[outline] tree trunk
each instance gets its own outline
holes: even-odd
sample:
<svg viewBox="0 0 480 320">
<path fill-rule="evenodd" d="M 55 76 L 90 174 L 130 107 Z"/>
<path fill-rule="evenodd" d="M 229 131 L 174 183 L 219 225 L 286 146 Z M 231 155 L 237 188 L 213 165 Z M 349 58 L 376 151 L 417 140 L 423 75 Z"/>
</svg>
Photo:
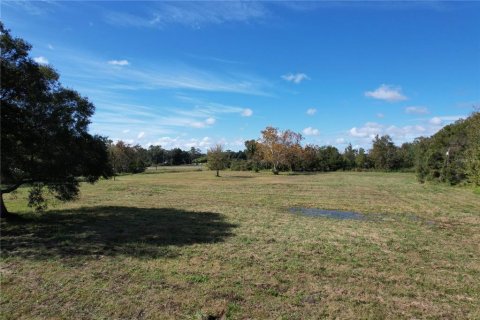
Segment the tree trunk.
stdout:
<svg viewBox="0 0 480 320">
<path fill-rule="evenodd" d="M 219 170 L 216 170 L 216 176 L 219 177 L 220 177 L 219 174 Z"/>
<path fill-rule="evenodd" d="M 1 203 L 0 214 L 0 218 L 7 218 L 9 215 L 9 213 L 4 203 L 3 197 L 3 193 L 1 191 L 0 194 Z"/>
<path fill-rule="evenodd" d="M 274 175 L 278 175 L 279 173 L 279 172 L 276 167 L 275 163 L 273 163 L 273 167 L 272 171 Z"/>
</svg>

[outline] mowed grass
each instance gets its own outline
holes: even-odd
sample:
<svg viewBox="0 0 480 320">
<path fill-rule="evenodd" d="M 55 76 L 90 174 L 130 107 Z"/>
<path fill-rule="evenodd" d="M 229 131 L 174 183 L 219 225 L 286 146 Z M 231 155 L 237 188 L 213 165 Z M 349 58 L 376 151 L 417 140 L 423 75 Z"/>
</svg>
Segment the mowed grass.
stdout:
<svg viewBox="0 0 480 320">
<path fill-rule="evenodd" d="M 1 288 L 1 317 L 5 319 L 171 319 L 226 319 L 314 319 L 323 318 L 360 319 L 409 318 L 480 319 L 480 196 L 470 189 L 417 183 L 413 174 L 395 173 L 364 173 L 344 172 L 297 175 L 224 171 L 219 179 L 209 171 L 151 170 L 144 174 L 125 176 L 91 185 L 83 184 L 80 200 L 58 205 L 41 215 L 31 213 L 25 205 L 24 190 L 14 199 L 5 197 L 9 210 L 21 213 L 22 219 L 11 222 L 2 221 Z M 289 212 L 290 207 L 302 207 L 354 211 L 366 214 L 366 220 L 337 220 L 328 218 L 300 216 Z"/>
</svg>

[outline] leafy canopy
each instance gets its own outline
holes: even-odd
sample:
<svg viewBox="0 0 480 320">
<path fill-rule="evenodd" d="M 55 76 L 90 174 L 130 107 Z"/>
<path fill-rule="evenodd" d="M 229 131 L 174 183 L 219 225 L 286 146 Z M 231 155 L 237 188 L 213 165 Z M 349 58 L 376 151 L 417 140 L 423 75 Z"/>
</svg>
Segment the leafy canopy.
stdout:
<svg viewBox="0 0 480 320">
<path fill-rule="evenodd" d="M 99 136 L 93 136 L 88 133 L 88 126 L 95 107 L 89 100 L 73 90 L 65 88 L 60 84 L 58 73 L 50 66 L 39 65 L 29 57 L 30 45 L 21 39 L 13 37 L 0 21 L 1 79 L 0 99 L 1 103 L 1 173 L 2 193 L 8 193 L 26 182 L 32 186 L 30 194 L 30 205 L 39 209 L 43 208 L 44 198 L 41 191 L 46 187 L 59 199 L 64 201 L 74 199 L 79 191 L 79 177 L 92 183 L 102 177 L 109 177 L 111 173 L 105 139 Z"/>
</svg>

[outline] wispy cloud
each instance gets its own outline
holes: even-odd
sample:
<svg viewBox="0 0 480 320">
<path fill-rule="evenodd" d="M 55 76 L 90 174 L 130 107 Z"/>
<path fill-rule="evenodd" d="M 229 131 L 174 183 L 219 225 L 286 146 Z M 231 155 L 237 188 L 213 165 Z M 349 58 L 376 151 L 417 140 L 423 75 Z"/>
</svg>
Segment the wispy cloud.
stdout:
<svg viewBox="0 0 480 320">
<path fill-rule="evenodd" d="M 36 16 L 44 15 L 49 13 L 53 11 L 55 7 L 59 7 L 60 5 L 59 1 L 53 1 L 49 0 L 37 1 L 13 0 L 8 1 L 2 1 L 1 5 L 13 9 L 21 11 L 21 12 Z"/>
<path fill-rule="evenodd" d="M 452 116 L 436 116 L 431 118 L 428 122 L 433 125 L 437 125 L 438 126 L 446 124 L 446 123 L 455 121 L 466 117 L 462 115 L 454 115 Z"/>
<path fill-rule="evenodd" d="M 309 136 L 316 136 L 320 134 L 319 130 L 315 128 L 309 127 L 306 128 L 302 130 L 304 131 L 302 131 L 304 135 Z"/>
<path fill-rule="evenodd" d="M 406 100 L 407 98 L 406 96 L 402 94 L 401 89 L 401 88 L 402 87 L 383 84 L 381 86 L 373 91 L 366 91 L 364 96 L 372 98 L 389 102 L 396 102 Z"/>
<path fill-rule="evenodd" d="M 311 116 L 315 115 L 317 111 L 318 110 L 314 108 L 311 108 L 307 109 L 306 113 Z"/>
<path fill-rule="evenodd" d="M 109 12 L 106 16 L 106 21 L 112 24 L 122 26 L 147 27 L 156 27 L 163 28 L 173 24 L 181 25 L 193 28 L 198 29 L 211 24 L 242 23 L 248 23 L 262 19 L 267 16 L 269 11 L 266 9 L 265 5 L 259 2 L 230 1 L 210 2 L 161 2 L 152 8 L 145 9 L 143 14 L 134 15 L 134 14 L 122 12 Z"/>
<path fill-rule="evenodd" d="M 405 108 L 405 113 L 410 114 L 427 114 L 429 113 L 428 108 L 421 106 L 409 106 Z"/>
<path fill-rule="evenodd" d="M 225 70 L 217 71 L 199 69 L 183 63 L 171 61 L 155 65 L 130 65 L 128 60 L 111 60 L 106 63 L 100 58 L 87 54 L 83 55 L 67 50 L 55 50 L 56 60 L 62 62 L 64 69 L 64 78 L 71 75 L 77 84 L 82 81 L 86 87 L 94 83 L 98 87 L 108 90 L 145 90 L 168 89 L 181 89 L 214 92 L 225 92 L 252 95 L 269 96 L 273 85 L 268 81 L 255 75 L 239 74 Z M 112 68 L 111 65 L 121 67 L 129 64 L 129 68 Z"/>
<path fill-rule="evenodd" d="M 143 131 L 141 132 L 139 132 L 138 136 L 137 134 L 137 139 L 141 139 L 145 136 L 145 132 Z"/>
<path fill-rule="evenodd" d="M 245 108 L 241 113 L 242 116 L 245 117 L 249 117 L 253 115 L 253 111 L 249 108 Z"/>
<path fill-rule="evenodd" d="M 124 60 L 110 60 L 109 59 L 108 64 L 118 66 L 126 66 L 130 64 L 128 60 L 122 59 Z"/>
<path fill-rule="evenodd" d="M 33 58 L 34 61 L 39 64 L 45 65 L 49 63 L 48 59 L 44 58 L 46 57 L 40 56 L 38 57 Z"/>
<path fill-rule="evenodd" d="M 291 82 L 298 84 L 305 80 L 309 80 L 310 78 L 304 73 L 298 73 L 294 74 L 291 73 L 283 75 L 280 77 L 286 81 Z"/>
</svg>

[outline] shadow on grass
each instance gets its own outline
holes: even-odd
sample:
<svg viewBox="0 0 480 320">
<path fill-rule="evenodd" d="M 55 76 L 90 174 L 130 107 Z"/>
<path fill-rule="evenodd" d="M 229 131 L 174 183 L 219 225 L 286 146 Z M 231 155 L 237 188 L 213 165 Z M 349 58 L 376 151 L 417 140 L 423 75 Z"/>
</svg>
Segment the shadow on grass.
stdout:
<svg viewBox="0 0 480 320">
<path fill-rule="evenodd" d="M 160 257 L 176 257 L 178 247 L 195 244 L 221 242 L 226 238 L 232 235 L 232 230 L 236 225 L 227 223 L 220 214 L 209 212 L 196 212 L 167 208 L 146 208 L 104 206 L 100 207 L 91 207 L 69 210 L 51 211 L 38 216 L 20 217 L 11 221 L 2 221 L 1 230 L 1 253 L 3 257 L 13 256 L 34 259 L 46 259 L 56 257 L 95 256 L 105 256 L 126 255 L 149 258 Z"/>
</svg>

